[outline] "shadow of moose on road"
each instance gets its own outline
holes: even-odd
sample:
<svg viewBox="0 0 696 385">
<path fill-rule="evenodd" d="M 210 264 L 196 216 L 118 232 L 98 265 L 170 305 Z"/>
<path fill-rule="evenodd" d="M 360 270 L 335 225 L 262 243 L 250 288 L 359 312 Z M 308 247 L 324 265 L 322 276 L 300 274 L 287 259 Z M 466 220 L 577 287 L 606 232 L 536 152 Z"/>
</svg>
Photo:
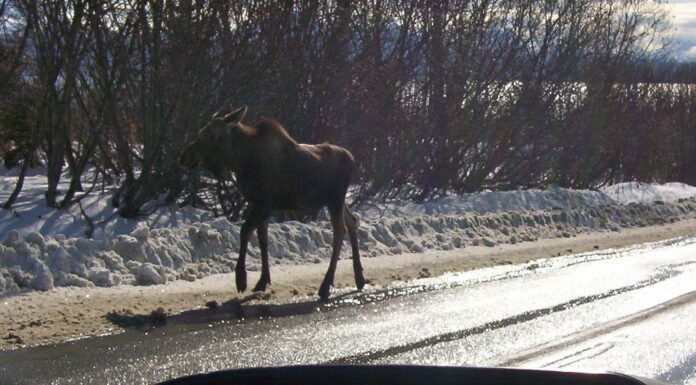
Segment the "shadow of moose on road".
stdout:
<svg viewBox="0 0 696 385">
<path fill-rule="evenodd" d="M 328 300 L 315 299 L 307 297 L 296 302 L 282 303 L 260 303 L 256 301 L 262 298 L 263 293 L 255 293 L 241 299 L 236 298 L 219 305 L 216 301 L 207 302 L 204 307 L 190 310 L 175 314 L 167 314 L 163 309 L 159 309 L 149 314 L 132 314 L 120 312 L 109 312 L 105 318 L 115 325 L 125 329 L 147 331 L 167 325 L 206 325 L 218 322 L 238 320 L 248 320 L 264 318 L 276 318 L 308 314 L 320 311 L 329 311 L 344 307 L 364 305 L 416 294 L 447 289 L 467 285 L 482 281 L 459 280 L 441 280 L 435 279 L 420 280 L 400 286 L 383 288 L 375 290 L 369 288 L 363 291 L 354 290 L 336 294 Z M 507 276 L 495 276 L 483 281 L 503 279 Z"/>
<path fill-rule="evenodd" d="M 215 301 L 209 301 L 201 308 L 189 310 L 174 314 L 168 314 L 161 308 L 148 314 L 134 314 L 113 311 L 105 315 L 106 319 L 118 327 L 146 332 L 156 328 L 168 325 L 185 325 L 210 324 L 224 321 L 239 320 L 248 320 L 264 318 L 276 318 L 308 314 L 352 304 L 370 302 L 359 298 L 359 291 L 351 291 L 333 297 L 325 301 L 313 299 L 297 302 L 275 304 L 253 302 L 261 298 L 261 294 L 256 294 L 240 299 L 236 298 L 221 304 Z"/>
</svg>

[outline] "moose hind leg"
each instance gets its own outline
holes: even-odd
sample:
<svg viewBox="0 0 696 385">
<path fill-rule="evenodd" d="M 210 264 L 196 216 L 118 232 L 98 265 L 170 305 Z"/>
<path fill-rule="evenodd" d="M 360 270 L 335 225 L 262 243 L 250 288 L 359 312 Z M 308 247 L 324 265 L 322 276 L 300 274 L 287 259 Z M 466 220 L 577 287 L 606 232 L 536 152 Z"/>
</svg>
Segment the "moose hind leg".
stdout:
<svg viewBox="0 0 696 385">
<path fill-rule="evenodd" d="M 357 230 L 358 226 L 358 220 L 346 205 L 344 205 L 344 218 L 345 226 L 349 235 L 352 252 L 352 257 L 354 274 L 357 290 L 362 290 L 365 284 L 365 279 L 363 274 L 363 270 L 360 259 Z"/>
<path fill-rule="evenodd" d="M 328 299 L 331 286 L 332 286 L 341 248 L 345 230 L 343 215 L 343 202 L 339 205 L 330 205 L 329 208 L 333 232 L 332 253 L 328 269 L 318 293 L 321 299 L 324 300 Z"/>
<path fill-rule="evenodd" d="M 259 247 L 261 251 L 262 267 L 262 272 L 259 280 L 253 290 L 254 291 L 264 291 L 267 285 L 271 283 L 269 262 L 268 247 L 268 225 L 267 221 L 263 221 L 257 228 L 257 234 L 259 243 Z"/>
</svg>

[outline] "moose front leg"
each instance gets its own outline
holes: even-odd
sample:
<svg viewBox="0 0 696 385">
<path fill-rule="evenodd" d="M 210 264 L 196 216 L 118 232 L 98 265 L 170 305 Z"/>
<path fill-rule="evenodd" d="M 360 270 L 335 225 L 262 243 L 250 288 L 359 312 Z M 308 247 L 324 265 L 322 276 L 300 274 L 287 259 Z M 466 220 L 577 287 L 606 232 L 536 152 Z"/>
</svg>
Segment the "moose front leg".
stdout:
<svg viewBox="0 0 696 385">
<path fill-rule="evenodd" d="M 333 284 L 336 269 L 345 232 L 343 213 L 343 201 L 339 205 L 331 206 L 329 208 L 331 218 L 333 233 L 333 248 L 328 270 L 318 292 L 319 295 L 322 300 L 328 300 L 330 289 Z"/>
<path fill-rule="evenodd" d="M 263 221 L 257 228 L 257 233 L 259 245 L 261 251 L 262 269 L 261 276 L 253 291 L 264 291 L 267 285 L 271 283 L 269 262 L 268 247 L 268 221 Z"/>
<path fill-rule="evenodd" d="M 239 255 L 235 269 L 235 279 L 238 292 L 242 292 L 246 290 L 247 284 L 247 280 L 245 262 L 249 240 L 253 230 L 266 220 L 270 214 L 270 211 L 261 206 L 253 206 L 250 207 L 246 218 L 240 230 L 240 244 Z"/>
<path fill-rule="evenodd" d="M 348 207 L 344 205 L 343 215 L 344 215 L 345 226 L 349 235 L 352 252 L 353 267 L 355 280 L 358 291 L 362 290 L 365 284 L 365 279 L 363 273 L 363 268 L 360 261 L 360 254 L 359 249 L 357 228 L 358 226 L 358 220 Z"/>
</svg>

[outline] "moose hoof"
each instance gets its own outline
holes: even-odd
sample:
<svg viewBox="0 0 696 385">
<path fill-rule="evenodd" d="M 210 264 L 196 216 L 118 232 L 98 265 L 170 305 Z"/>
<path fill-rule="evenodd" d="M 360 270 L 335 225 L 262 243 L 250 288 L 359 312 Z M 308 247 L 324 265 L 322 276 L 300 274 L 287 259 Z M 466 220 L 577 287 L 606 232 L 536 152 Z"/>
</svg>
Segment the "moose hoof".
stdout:
<svg viewBox="0 0 696 385">
<path fill-rule="evenodd" d="M 256 285 L 253 290 L 254 292 L 258 292 L 265 291 L 268 284 L 268 282 L 264 280 L 260 280 Z"/>
<path fill-rule="evenodd" d="M 328 300 L 330 292 L 330 289 L 331 285 L 326 283 L 323 283 L 320 288 L 318 294 L 321 300 L 324 301 Z"/>
<path fill-rule="evenodd" d="M 245 270 L 236 270 L 235 275 L 236 287 L 238 292 L 243 292 L 245 291 L 247 287 L 247 283 L 246 272 Z"/>
<path fill-rule="evenodd" d="M 356 277 L 356 286 L 358 291 L 362 291 L 365 285 L 365 281 L 364 277 L 360 276 L 361 277 Z"/>
</svg>

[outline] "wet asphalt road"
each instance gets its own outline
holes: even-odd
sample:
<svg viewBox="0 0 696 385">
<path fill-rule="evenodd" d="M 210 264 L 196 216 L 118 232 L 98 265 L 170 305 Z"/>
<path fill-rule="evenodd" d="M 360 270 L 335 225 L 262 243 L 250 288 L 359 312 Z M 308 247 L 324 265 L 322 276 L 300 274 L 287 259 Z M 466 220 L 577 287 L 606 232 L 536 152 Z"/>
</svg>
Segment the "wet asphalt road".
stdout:
<svg viewBox="0 0 696 385">
<path fill-rule="evenodd" d="M 522 265 L 508 265 L 417 281 L 384 290 L 369 289 L 363 294 L 343 293 L 326 305 L 309 298 L 302 302 L 272 305 L 226 304 L 217 310 L 195 310 L 167 319 L 167 325 L 146 332 L 129 330 L 123 334 L 57 345 L 0 353 L 0 383 L 103 383 L 152 383 L 183 375 L 230 368 L 318 363 L 392 363 L 520 367 L 591 371 L 618 371 L 679 384 L 696 385 L 696 236 L 654 244 L 640 245 L 618 251 L 604 251 L 536 261 Z"/>
</svg>

